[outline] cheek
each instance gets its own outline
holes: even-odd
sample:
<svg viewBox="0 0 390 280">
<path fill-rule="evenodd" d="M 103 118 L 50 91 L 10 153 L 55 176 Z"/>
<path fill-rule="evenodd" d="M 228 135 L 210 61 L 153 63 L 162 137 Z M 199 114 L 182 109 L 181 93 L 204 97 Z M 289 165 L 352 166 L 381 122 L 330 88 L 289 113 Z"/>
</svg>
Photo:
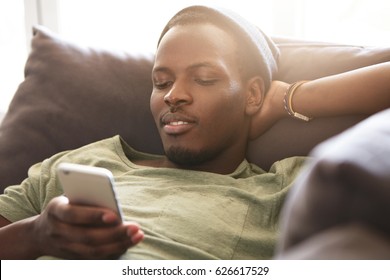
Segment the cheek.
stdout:
<svg viewBox="0 0 390 280">
<path fill-rule="evenodd" d="M 156 122 L 157 120 L 158 122 L 158 116 L 163 104 L 164 104 L 163 99 L 159 95 L 154 92 L 152 92 L 150 99 L 150 109 L 153 116 Z"/>
<path fill-rule="evenodd" d="M 239 82 L 231 82 L 226 92 L 222 97 L 221 99 L 223 106 L 228 113 L 225 112 L 225 115 L 244 115 L 246 102 L 245 93 L 242 86 Z"/>
<path fill-rule="evenodd" d="M 153 92 L 150 98 L 150 111 L 154 120 L 156 126 L 159 130 L 160 124 L 160 119 L 166 105 L 162 96 L 160 95 L 162 94 L 155 94 Z"/>
<path fill-rule="evenodd" d="M 208 103 L 203 103 L 204 110 L 201 111 L 201 114 L 208 114 L 207 121 L 214 124 L 210 126 L 212 130 L 220 130 L 224 128 L 235 127 L 239 127 L 242 123 L 245 117 L 245 100 L 243 92 L 241 90 L 240 86 L 238 86 L 233 89 L 231 88 L 227 91 L 222 94 L 219 94 L 217 99 L 212 100 Z"/>
</svg>

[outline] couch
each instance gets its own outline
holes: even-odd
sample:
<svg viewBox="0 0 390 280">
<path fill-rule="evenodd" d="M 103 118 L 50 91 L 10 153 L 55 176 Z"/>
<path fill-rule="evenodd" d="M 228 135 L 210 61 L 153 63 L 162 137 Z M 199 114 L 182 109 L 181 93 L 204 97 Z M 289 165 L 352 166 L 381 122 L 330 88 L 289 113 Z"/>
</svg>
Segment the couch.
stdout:
<svg viewBox="0 0 390 280">
<path fill-rule="evenodd" d="M 33 30 L 32 49 L 25 66 L 25 79 L 20 85 L 0 126 L 0 186 L 1 192 L 7 186 L 20 183 L 26 176 L 29 166 L 44 159 L 57 152 L 75 148 L 94 141 L 119 134 L 136 149 L 152 153 L 162 153 L 162 148 L 157 131 L 149 110 L 149 98 L 152 86 L 150 75 L 154 56 L 150 54 L 110 50 L 80 45 L 65 39 L 42 26 L 36 26 Z M 390 47 L 375 47 L 344 45 L 274 37 L 274 40 L 280 49 L 281 53 L 278 73 L 275 79 L 291 82 L 299 80 L 308 80 L 390 60 Z M 247 156 L 250 161 L 267 170 L 273 162 L 286 157 L 300 155 L 316 155 L 312 148 L 325 141 L 334 141 L 342 131 L 353 129 L 369 116 L 356 115 L 320 119 L 316 119 L 308 123 L 293 119 L 285 119 L 279 122 L 262 136 L 250 143 Z M 327 238 L 315 240 L 310 238 L 335 224 L 340 225 L 340 221 L 321 223 L 326 207 L 318 209 L 313 205 L 302 210 L 293 208 L 294 202 L 290 201 L 283 215 L 283 232 L 278 251 L 278 258 L 390 258 L 389 253 L 375 254 L 375 251 L 365 255 L 363 249 L 354 254 L 339 254 L 337 250 L 328 254 L 322 253 L 324 248 L 332 248 Z M 376 227 L 366 226 L 367 222 L 348 224 L 348 230 L 338 230 L 347 233 L 334 247 L 338 246 L 347 240 L 350 233 L 360 233 L 362 237 L 377 241 L 380 248 L 389 248 L 389 223 L 377 222 Z M 312 194 L 307 181 L 300 179 L 298 185 L 302 184 L 300 195 L 292 195 L 294 200 L 306 205 L 306 198 L 318 193 Z M 347 190 L 338 202 L 346 208 L 348 201 Z M 303 244 L 307 241 L 319 246 L 308 246 L 315 249 L 309 250 Z M 297 226 L 308 230 L 304 233 L 297 233 Z M 313 221 L 316 226 L 315 230 L 305 224 Z M 353 221 L 352 214 L 344 220 Z M 367 203 L 368 208 L 376 205 Z M 387 190 L 387 204 L 390 202 Z M 315 167 L 310 174 L 317 172 Z"/>
</svg>

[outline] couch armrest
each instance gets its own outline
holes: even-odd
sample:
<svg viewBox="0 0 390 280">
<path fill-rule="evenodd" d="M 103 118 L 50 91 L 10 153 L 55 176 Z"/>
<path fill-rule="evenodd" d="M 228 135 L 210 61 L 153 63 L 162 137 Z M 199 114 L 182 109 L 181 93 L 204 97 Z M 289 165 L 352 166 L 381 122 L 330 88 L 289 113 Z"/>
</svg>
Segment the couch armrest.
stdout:
<svg viewBox="0 0 390 280">
<path fill-rule="evenodd" d="M 301 256 L 307 255 L 304 251 L 309 252 L 313 250 L 308 241 L 319 236 L 326 236 L 327 231 L 331 232 L 336 228 L 350 224 L 358 224 L 367 226 L 370 230 L 362 232 L 362 235 L 372 235 L 372 232 L 377 232 L 386 237 L 388 249 L 390 237 L 390 225 L 388 215 L 390 211 L 390 144 L 390 108 L 382 112 L 378 113 L 343 133 L 317 146 L 311 154 L 312 160 L 298 178 L 292 190 L 289 194 L 281 216 L 281 224 L 282 232 L 278 247 L 278 252 L 281 258 L 298 248 Z M 363 250 L 357 258 L 367 258 Z M 321 257 L 310 253 L 311 258 Z M 329 234 L 327 238 L 332 239 L 333 234 Z M 319 254 L 321 250 L 316 250 Z M 361 248 L 365 247 L 363 243 Z"/>
</svg>

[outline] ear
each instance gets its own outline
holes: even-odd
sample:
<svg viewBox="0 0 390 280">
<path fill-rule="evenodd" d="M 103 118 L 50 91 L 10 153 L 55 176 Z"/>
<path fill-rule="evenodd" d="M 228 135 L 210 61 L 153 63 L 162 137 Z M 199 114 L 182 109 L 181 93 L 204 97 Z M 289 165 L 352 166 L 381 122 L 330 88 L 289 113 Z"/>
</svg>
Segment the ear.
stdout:
<svg viewBox="0 0 390 280">
<path fill-rule="evenodd" d="M 265 88 L 263 79 L 259 76 L 256 76 L 248 80 L 247 85 L 247 96 L 246 113 L 251 116 L 257 113 L 261 108 L 263 103 L 265 92 Z"/>
</svg>

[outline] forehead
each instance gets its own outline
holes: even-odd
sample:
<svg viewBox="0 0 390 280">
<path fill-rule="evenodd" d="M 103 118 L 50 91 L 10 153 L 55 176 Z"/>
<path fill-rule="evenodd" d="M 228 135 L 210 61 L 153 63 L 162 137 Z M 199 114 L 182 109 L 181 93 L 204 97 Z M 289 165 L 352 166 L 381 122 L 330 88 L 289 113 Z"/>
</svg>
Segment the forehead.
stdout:
<svg viewBox="0 0 390 280">
<path fill-rule="evenodd" d="M 236 63 L 237 45 L 230 34 L 222 29 L 214 25 L 207 23 L 197 23 L 199 24 L 180 25 L 173 27 L 165 34 L 160 43 L 156 53 L 155 67 L 163 66 L 170 63 L 177 65 L 188 63 L 211 62 L 224 61 L 230 63 Z"/>
</svg>

